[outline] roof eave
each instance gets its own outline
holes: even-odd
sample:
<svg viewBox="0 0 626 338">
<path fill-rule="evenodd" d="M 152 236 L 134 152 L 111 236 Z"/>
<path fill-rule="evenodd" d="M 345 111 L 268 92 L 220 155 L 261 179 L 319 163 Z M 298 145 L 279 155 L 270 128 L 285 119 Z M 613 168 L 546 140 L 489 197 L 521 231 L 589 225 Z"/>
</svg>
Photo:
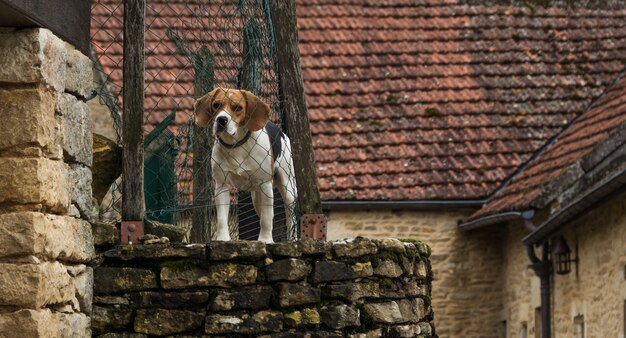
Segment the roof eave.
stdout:
<svg viewBox="0 0 626 338">
<path fill-rule="evenodd" d="M 478 200 L 387 200 L 383 201 L 379 200 L 324 200 L 321 202 L 323 210 L 331 211 L 336 210 L 423 210 L 443 209 L 452 208 L 473 208 L 477 209 L 484 205 L 487 200 L 482 199 Z"/>
<path fill-rule="evenodd" d="M 511 211 L 494 214 L 487 215 L 473 220 L 462 223 L 458 226 L 460 230 L 467 231 L 484 227 L 495 224 L 502 223 L 514 220 L 519 220 L 526 219 L 534 215 L 534 210 L 530 209 L 525 211 Z"/>
<path fill-rule="evenodd" d="M 571 219 L 580 214 L 613 192 L 618 191 L 621 187 L 626 186 L 626 167 L 610 179 L 590 190 L 552 215 L 534 231 L 521 240 L 526 245 L 533 245 L 540 244 L 565 227 Z"/>
</svg>

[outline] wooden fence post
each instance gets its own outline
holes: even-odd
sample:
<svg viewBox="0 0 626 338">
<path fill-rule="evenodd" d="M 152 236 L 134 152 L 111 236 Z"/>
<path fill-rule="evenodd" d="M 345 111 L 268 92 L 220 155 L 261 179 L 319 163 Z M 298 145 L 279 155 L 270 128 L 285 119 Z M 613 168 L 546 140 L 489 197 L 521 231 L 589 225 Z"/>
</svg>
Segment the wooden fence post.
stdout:
<svg viewBox="0 0 626 338">
<path fill-rule="evenodd" d="M 193 243 L 208 243 L 211 239 L 211 229 L 210 204 L 212 196 L 211 177 L 212 177 L 210 160 L 212 143 L 211 140 L 211 127 L 205 128 L 199 127 L 194 123 L 192 128 L 193 158 L 193 179 L 192 183 L 193 195 L 192 226 L 189 240 Z M 195 74 L 194 83 L 194 94 L 197 99 L 204 95 L 213 88 L 215 80 L 214 77 L 214 56 L 209 51 L 207 47 L 202 47 L 195 53 L 191 53 L 193 62 Z"/>
<path fill-rule="evenodd" d="M 309 119 L 306 106 L 298 45 L 298 39 L 295 4 L 294 0 L 280 1 L 268 0 L 270 15 L 273 23 L 272 27 L 275 39 L 277 54 L 279 84 L 282 110 L 286 119 L 288 132 L 291 142 L 300 211 L 303 214 L 322 214 L 310 128 Z"/>
<path fill-rule="evenodd" d="M 144 169 L 143 131 L 144 113 L 144 72 L 145 52 L 144 45 L 146 0 L 124 0 L 124 9 L 123 84 L 123 129 L 122 133 L 123 151 L 122 178 L 122 211 L 121 215 L 123 221 L 139 221 L 143 220 L 145 209 L 143 173 Z"/>
</svg>

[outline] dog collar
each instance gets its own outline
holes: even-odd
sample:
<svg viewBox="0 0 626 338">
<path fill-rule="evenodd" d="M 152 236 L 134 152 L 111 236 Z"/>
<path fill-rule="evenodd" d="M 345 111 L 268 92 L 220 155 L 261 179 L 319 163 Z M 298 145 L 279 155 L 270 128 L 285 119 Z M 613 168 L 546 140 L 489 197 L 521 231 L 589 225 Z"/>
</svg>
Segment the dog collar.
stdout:
<svg viewBox="0 0 626 338">
<path fill-rule="evenodd" d="M 217 138 L 220 144 L 228 148 L 232 149 L 240 146 L 244 144 L 250 137 L 251 136 L 251 132 L 249 130 L 246 135 L 240 140 L 237 142 L 233 144 L 226 143 L 226 142 L 222 140 L 219 136 Z"/>
</svg>

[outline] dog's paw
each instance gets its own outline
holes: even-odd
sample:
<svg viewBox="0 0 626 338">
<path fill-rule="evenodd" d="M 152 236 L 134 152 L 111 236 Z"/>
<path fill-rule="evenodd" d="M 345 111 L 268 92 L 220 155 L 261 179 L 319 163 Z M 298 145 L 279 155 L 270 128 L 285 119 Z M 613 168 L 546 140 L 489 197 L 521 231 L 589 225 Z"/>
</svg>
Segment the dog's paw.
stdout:
<svg viewBox="0 0 626 338">
<path fill-rule="evenodd" d="M 216 237 L 216 240 L 219 241 L 230 241 L 231 239 L 228 233 L 221 233 L 223 234 L 218 233 Z"/>
<path fill-rule="evenodd" d="M 258 241 L 265 242 L 266 244 L 270 244 L 274 243 L 273 239 L 271 235 L 269 236 L 262 236 L 260 235 L 258 239 Z"/>
</svg>

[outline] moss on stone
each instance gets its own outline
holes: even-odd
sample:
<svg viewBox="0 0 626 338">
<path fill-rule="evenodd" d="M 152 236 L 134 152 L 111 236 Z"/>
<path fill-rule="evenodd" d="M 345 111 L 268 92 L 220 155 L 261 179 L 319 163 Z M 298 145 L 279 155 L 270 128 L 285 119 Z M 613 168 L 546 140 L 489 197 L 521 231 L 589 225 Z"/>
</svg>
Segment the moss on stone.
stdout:
<svg viewBox="0 0 626 338">
<path fill-rule="evenodd" d="M 384 288 L 388 288 L 393 286 L 394 284 L 392 280 L 388 278 L 384 278 L 380 280 L 380 286 L 382 286 Z"/>
<path fill-rule="evenodd" d="M 189 260 L 176 260 L 174 261 L 167 261 L 160 264 L 161 269 L 162 268 L 167 268 L 176 273 L 192 270 L 198 267 L 199 265 L 197 261 Z"/>
</svg>

